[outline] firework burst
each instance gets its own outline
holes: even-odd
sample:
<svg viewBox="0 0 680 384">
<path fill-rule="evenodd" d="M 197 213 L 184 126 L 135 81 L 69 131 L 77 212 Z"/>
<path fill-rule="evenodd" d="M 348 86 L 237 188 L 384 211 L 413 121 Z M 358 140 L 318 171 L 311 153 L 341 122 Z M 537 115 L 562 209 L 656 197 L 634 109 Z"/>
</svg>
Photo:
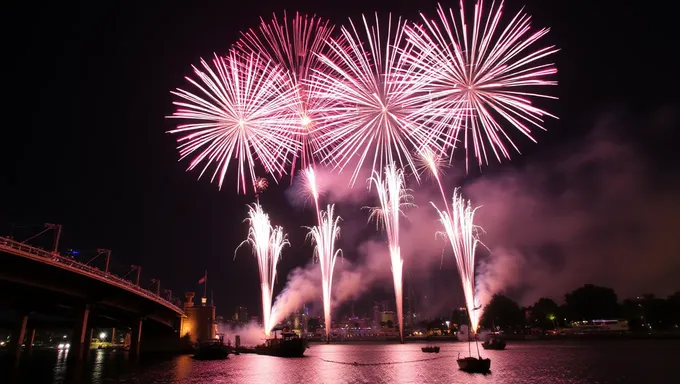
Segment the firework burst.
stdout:
<svg viewBox="0 0 680 384">
<path fill-rule="evenodd" d="M 427 131 L 427 126 L 416 123 L 423 99 L 413 97 L 420 89 L 426 80 L 423 76 L 414 76 L 415 66 L 404 64 L 401 50 L 407 50 L 403 30 L 405 22 L 400 19 L 393 23 L 391 15 L 382 29 L 377 14 L 373 25 L 363 18 L 363 25 L 356 26 L 350 19 L 350 28 L 342 27 L 340 38 L 330 39 L 328 43 L 332 56 L 320 55 L 324 68 L 312 76 L 312 94 L 317 98 L 330 101 L 332 106 L 326 115 L 325 128 L 320 135 L 321 148 L 328 153 L 321 159 L 341 170 L 350 165 L 355 166 L 350 183 L 354 184 L 365 161 L 372 161 L 372 169 L 381 171 L 384 166 L 396 162 L 403 168 L 408 167 L 415 171 L 411 150 L 431 141 L 431 136 Z"/>
<path fill-rule="evenodd" d="M 270 223 L 269 217 L 258 203 L 249 206 L 248 218 L 245 220 L 249 222 L 249 230 L 247 239 L 240 244 L 236 251 L 244 244 L 250 244 L 254 255 L 257 259 L 260 277 L 261 287 L 263 322 L 265 336 L 269 337 L 271 330 L 276 325 L 271 323 L 271 319 L 273 288 L 276 276 L 276 267 L 282 251 L 286 245 L 290 245 L 287 239 L 287 235 L 283 232 L 283 228 L 279 226 L 273 227 Z"/>
<path fill-rule="evenodd" d="M 189 121 L 168 132 L 183 135 L 177 139 L 181 159 L 194 156 L 187 169 L 192 170 L 200 164 L 205 163 L 199 177 L 213 164 L 217 165 L 210 181 L 217 180 L 220 190 L 231 161 L 236 161 L 237 175 L 237 192 L 246 193 L 249 182 L 253 190 L 257 190 L 258 179 L 255 174 L 255 161 L 259 160 L 266 172 L 278 178 L 285 172 L 286 155 L 298 152 L 301 147 L 296 135 L 300 128 L 295 122 L 291 105 L 295 99 L 295 88 L 290 86 L 290 80 L 284 71 L 267 60 L 254 54 L 244 55 L 231 51 L 228 57 L 214 57 L 212 65 L 201 59 L 202 69 L 193 66 L 194 73 L 199 79 L 186 78 L 199 92 L 194 93 L 181 89 L 171 92 L 181 100 L 174 102 L 178 110 L 170 117 Z M 281 89 L 287 90 L 282 94 Z"/>
<path fill-rule="evenodd" d="M 488 15 L 484 15 L 484 5 L 482 0 L 475 5 L 472 21 L 466 18 L 462 0 L 460 4 L 460 21 L 456 19 L 453 9 L 438 8 L 438 20 L 432 20 L 421 14 L 424 25 L 411 25 L 406 28 L 407 39 L 414 49 L 404 52 L 404 60 L 419 69 L 429 82 L 425 88 L 428 107 L 422 111 L 426 119 L 431 123 L 441 146 L 453 151 L 459 141 L 463 142 L 466 152 L 466 167 L 469 166 L 469 144 L 480 166 L 488 161 L 489 149 L 499 161 L 510 156 L 506 143 L 519 151 L 507 132 L 501 127 L 500 119 L 504 120 L 532 140 L 531 127 L 543 129 L 544 117 L 557 117 L 532 104 L 532 98 L 553 98 L 537 91 L 536 87 L 556 85 L 556 81 L 546 79 L 558 72 L 552 63 L 543 63 L 543 59 L 559 50 L 552 46 L 530 50 L 550 29 L 531 30 L 530 23 L 531 19 L 527 14 L 520 12 L 504 27 L 501 23 L 503 1 L 496 7 L 493 3 Z"/>
<path fill-rule="evenodd" d="M 314 83 L 308 81 L 314 71 L 321 69 L 320 57 L 329 55 L 326 40 L 330 38 L 334 28 L 328 21 L 318 17 L 297 14 L 289 21 L 285 12 L 281 20 L 275 14 L 269 22 L 262 19 L 258 29 L 246 31 L 235 47 L 243 52 L 263 54 L 286 70 L 291 79 L 290 84 L 294 89 L 294 101 L 290 104 L 300 129 L 295 131 L 295 139 L 300 142 L 300 151 L 293 154 L 291 173 L 292 179 L 298 160 L 303 169 L 314 163 L 314 154 L 320 151 L 317 137 L 323 126 L 323 117 L 329 107 L 330 100 L 315 97 Z M 285 93 L 289 92 L 284 88 L 280 88 Z"/>
<path fill-rule="evenodd" d="M 475 299 L 475 256 L 478 243 L 479 245 L 478 232 L 480 228 L 474 225 L 474 217 L 475 213 L 478 208 L 472 208 L 470 202 L 463 199 L 456 188 L 453 197 L 451 210 L 447 209 L 443 211 L 439 210 L 434 203 L 430 203 L 437 211 L 441 222 L 445 231 L 437 233 L 448 238 L 452 246 L 462 284 L 471 326 L 473 332 L 477 332 L 480 316 L 478 306 Z"/>
<path fill-rule="evenodd" d="M 327 340 L 330 338 L 331 322 L 331 297 L 333 273 L 337 257 L 343 254 L 341 250 L 336 248 L 336 240 L 339 236 L 340 232 L 339 221 L 342 219 L 338 216 L 334 216 L 334 205 L 328 205 L 326 211 L 319 212 L 319 222 L 317 226 L 309 228 L 308 238 L 309 236 L 315 246 L 314 253 L 318 260 L 321 270 L 325 327 Z"/>
<path fill-rule="evenodd" d="M 384 179 L 379 172 L 375 171 L 368 182 L 374 185 L 379 198 L 380 206 L 371 209 L 370 219 L 375 220 L 378 229 L 382 229 L 387 233 L 395 294 L 396 303 L 400 334 L 400 339 L 403 343 L 403 299 L 402 278 L 403 261 L 401 257 L 399 236 L 400 218 L 403 213 L 402 209 L 413 206 L 412 197 L 406 189 L 403 170 L 398 168 L 394 162 L 385 166 Z"/>
</svg>

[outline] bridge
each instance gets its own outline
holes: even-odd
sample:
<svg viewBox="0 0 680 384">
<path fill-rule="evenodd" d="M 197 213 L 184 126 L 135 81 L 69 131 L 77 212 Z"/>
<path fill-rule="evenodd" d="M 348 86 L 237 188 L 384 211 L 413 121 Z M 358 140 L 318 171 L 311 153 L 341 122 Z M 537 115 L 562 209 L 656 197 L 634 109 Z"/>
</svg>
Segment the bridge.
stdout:
<svg viewBox="0 0 680 384">
<path fill-rule="evenodd" d="M 108 267 L 104 271 L 62 255 L 55 251 L 48 251 L 25 244 L 6 237 L 0 237 L 0 289 L 3 305 L 15 310 L 18 315 L 14 323 L 10 348 L 15 355 L 19 355 L 24 337 L 27 350 L 31 348 L 36 327 L 45 326 L 55 322 L 74 326 L 69 350 L 79 359 L 89 347 L 94 327 L 131 328 L 130 353 L 136 356 L 139 352 L 143 325 L 145 330 L 164 329 L 173 333 L 178 329 L 181 318 L 185 317 L 184 310 L 156 293 L 142 288 L 137 284 L 108 272 Z"/>
</svg>

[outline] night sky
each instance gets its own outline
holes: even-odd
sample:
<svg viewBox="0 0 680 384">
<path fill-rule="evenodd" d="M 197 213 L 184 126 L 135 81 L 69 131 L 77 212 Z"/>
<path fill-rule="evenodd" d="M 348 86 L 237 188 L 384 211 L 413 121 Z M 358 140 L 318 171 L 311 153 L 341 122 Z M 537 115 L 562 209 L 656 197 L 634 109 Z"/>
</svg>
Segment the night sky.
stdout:
<svg viewBox="0 0 680 384">
<path fill-rule="evenodd" d="M 234 260 L 234 249 L 246 235 L 245 207 L 254 197 L 235 194 L 234 174 L 228 174 L 223 192 L 195 172 L 185 173 L 186 162 L 178 163 L 174 137 L 166 133 L 176 123 L 165 118 L 173 112 L 171 89 L 186 86 L 183 78 L 200 58 L 226 52 L 242 30 L 257 26 L 258 17 L 285 10 L 315 13 L 340 24 L 365 12 L 390 12 L 415 20 L 419 11 L 434 15 L 435 1 L 185 1 L 119 2 L 106 8 L 101 2 L 45 2 L 41 4 L 14 1 L 3 9 L 4 93 L 0 171 L 0 235 L 13 234 L 20 240 L 38 232 L 45 221 L 64 225 L 61 249 L 80 249 L 83 260 L 94 248 L 112 248 L 115 271 L 122 272 L 131 264 L 142 265 L 144 286 L 154 277 L 176 293 L 202 289 L 196 283 L 207 268 L 219 313 L 229 314 L 237 304 L 259 309 L 259 285 L 255 258 L 243 249 Z M 561 119 L 546 122 L 547 132 L 537 132 L 538 144 L 520 140 L 523 155 L 456 179 L 459 184 L 478 186 L 514 175 L 542 174 L 556 190 L 550 192 L 558 196 L 582 179 L 560 167 L 553 178 L 551 166 L 571 157 L 605 132 L 647 165 L 629 185 L 645 184 L 648 191 L 660 191 L 671 198 L 678 189 L 678 159 L 674 155 L 678 118 L 677 40 L 675 14 L 661 5 L 628 6 L 624 1 L 519 1 L 506 1 L 506 17 L 523 7 L 533 18 L 533 28 L 552 27 L 544 43 L 557 45 L 561 50 L 555 57 L 560 85 L 550 91 L 560 99 L 547 107 Z M 630 278 L 635 289 L 667 293 L 671 289 L 661 273 L 680 273 L 678 246 L 677 241 L 655 258 L 640 253 L 639 259 L 590 265 L 610 272 L 606 279 L 590 282 L 616 285 Z M 281 288 L 290 269 L 308 264 L 312 247 L 302 244 L 304 233 L 299 227 L 313 223 L 313 212 L 291 207 L 284 194 L 288 181 L 271 187 L 261 199 L 274 221 L 286 226 L 294 246 L 284 253 L 277 290 Z M 543 288 L 556 296 L 586 282 L 578 280 L 579 269 L 564 267 L 546 257 L 555 274 L 570 274 L 564 285 Z M 593 233 L 599 238 L 619 239 L 627 231 L 646 231 L 649 220 L 638 227 Z M 591 203 L 595 209 L 617 199 L 617 191 L 610 195 L 595 194 Z M 659 223 L 658 231 L 680 234 L 680 227 L 674 220 Z M 533 268 L 527 263 L 512 275 L 516 281 L 533 278 L 521 270 Z M 650 270 L 642 279 L 631 279 L 640 263 Z M 446 271 L 433 267 L 436 280 L 449 284 Z M 656 199 L 646 193 L 629 200 L 635 204 Z M 387 299 L 392 288 L 378 288 L 374 296 Z M 610 168 L 600 168 L 594 173 L 586 169 L 583 177 L 597 177 Z M 528 290 L 525 284 L 511 284 L 517 296 Z M 677 210 L 677 199 L 669 201 L 667 212 Z M 347 259 L 358 259 L 347 243 Z M 363 306 L 366 311 L 372 296 L 366 293 Z M 35 240 L 34 244 L 49 243 L 49 236 Z M 632 174 L 625 168 L 616 170 L 622 175 Z M 608 253 L 604 245 L 597 254 Z M 443 2 L 456 8 L 457 2 Z M 626 212 L 612 205 L 612 211 Z"/>
</svg>

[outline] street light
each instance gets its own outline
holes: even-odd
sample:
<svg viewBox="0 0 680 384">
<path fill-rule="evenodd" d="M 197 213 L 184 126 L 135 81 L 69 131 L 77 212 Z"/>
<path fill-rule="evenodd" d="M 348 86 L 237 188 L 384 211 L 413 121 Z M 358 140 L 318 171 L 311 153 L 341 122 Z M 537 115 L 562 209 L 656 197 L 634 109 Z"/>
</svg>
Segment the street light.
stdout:
<svg viewBox="0 0 680 384">
<path fill-rule="evenodd" d="M 107 335 L 105 332 L 101 332 L 99 336 L 101 341 L 105 340 L 105 339 Z"/>
</svg>

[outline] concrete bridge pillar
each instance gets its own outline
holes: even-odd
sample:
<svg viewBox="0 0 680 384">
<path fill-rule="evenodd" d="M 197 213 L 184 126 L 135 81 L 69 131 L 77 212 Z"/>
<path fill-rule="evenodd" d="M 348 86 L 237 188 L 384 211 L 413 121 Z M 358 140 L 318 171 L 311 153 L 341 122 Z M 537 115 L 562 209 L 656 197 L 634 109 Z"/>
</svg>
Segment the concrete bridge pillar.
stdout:
<svg viewBox="0 0 680 384">
<path fill-rule="evenodd" d="M 93 328 L 89 327 L 86 333 L 83 349 L 84 355 L 84 357 L 88 358 L 91 347 L 92 338 L 93 332 Z"/>
<path fill-rule="evenodd" d="M 133 357 L 138 357 L 139 355 L 141 339 L 142 329 L 142 324 L 143 320 L 141 317 L 132 327 L 130 347 L 130 355 Z"/>
<path fill-rule="evenodd" d="M 12 357 L 19 358 L 21 353 L 22 345 L 26 332 L 27 325 L 28 319 L 28 314 L 21 316 L 19 324 L 15 328 L 12 333 L 9 348 Z"/>
<path fill-rule="evenodd" d="M 86 336 L 91 335 L 91 328 L 89 334 L 88 331 L 89 306 L 85 306 L 85 307 L 80 313 L 73 333 L 73 337 L 70 348 L 73 357 L 77 360 L 81 360 L 83 356 L 85 350 Z"/>
<path fill-rule="evenodd" d="M 112 328 L 111 335 L 111 339 L 110 337 L 111 343 L 111 344 L 115 344 L 114 345 L 118 344 L 116 340 L 116 328 Z"/>
<path fill-rule="evenodd" d="M 34 328 L 29 328 L 27 331 L 25 345 L 26 346 L 25 351 L 28 353 L 32 352 L 33 345 L 35 337 L 36 329 Z"/>
</svg>

